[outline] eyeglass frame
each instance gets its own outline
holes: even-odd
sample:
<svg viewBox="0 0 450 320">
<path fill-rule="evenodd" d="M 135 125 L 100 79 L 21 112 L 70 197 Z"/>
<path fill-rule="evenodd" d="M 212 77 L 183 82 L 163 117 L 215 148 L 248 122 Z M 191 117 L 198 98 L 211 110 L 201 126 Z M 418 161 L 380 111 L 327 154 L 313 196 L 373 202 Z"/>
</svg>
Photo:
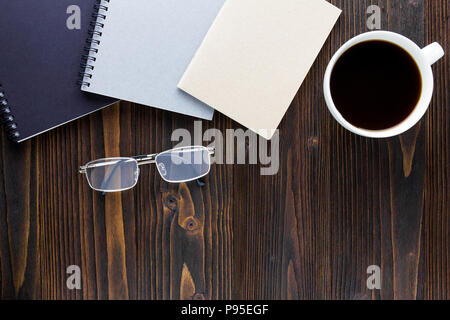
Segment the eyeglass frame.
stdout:
<svg viewBox="0 0 450 320">
<path fill-rule="evenodd" d="M 209 174 L 211 169 L 211 156 L 215 154 L 215 147 L 193 146 L 184 146 L 186 147 L 181 147 L 167 150 L 159 153 L 150 154 L 146 155 L 141 155 L 130 157 L 114 157 L 102 158 L 90 161 L 84 165 L 79 167 L 79 174 L 86 174 L 86 179 L 89 185 L 93 190 L 104 193 L 109 193 L 126 191 L 134 188 L 137 184 L 139 180 L 140 170 L 140 166 L 148 164 L 156 164 L 158 156 L 172 152 L 179 151 L 190 148 L 191 149 L 200 148 L 200 149 L 208 151 L 209 159 L 209 164 L 208 171 L 200 176 L 190 179 L 183 180 L 177 181 L 171 181 L 165 178 L 162 174 L 158 165 L 156 167 L 159 174 L 163 180 L 169 183 L 183 183 L 197 180 L 202 178 Z M 126 160 L 124 159 L 134 160 L 137 165 L 137 177 L 135 183 L 131 186 L 127 188 L 115 190 L 104 190 L 92 187 L 90 180 L 87 177 L 87 169 L 97 167 L 93 163 L 98 161 L 107 160 Z M 106 165 L 98 165 L 100 166 L 104 166 Z"/>
</svg>

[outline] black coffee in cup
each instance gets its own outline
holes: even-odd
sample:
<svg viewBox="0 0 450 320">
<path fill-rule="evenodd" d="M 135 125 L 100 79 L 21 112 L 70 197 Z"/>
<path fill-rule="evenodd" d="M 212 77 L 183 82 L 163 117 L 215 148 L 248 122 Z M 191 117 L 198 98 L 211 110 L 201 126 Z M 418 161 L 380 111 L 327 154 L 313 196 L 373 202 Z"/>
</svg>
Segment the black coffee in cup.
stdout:
<svg viewBox="0 0 450 320">
<path fill-rule="evenodd" d="M 415 61 L 407 51 L 395 44 L 380 40 L 369 40 L 357 44 L 345 51 L 336 63 L 331 74 L 330 89 L 333 101 L 337 109 L 348 122 L 357 127 L 370 130 L 381 130 L 391 128 L 401 123 L 412 113 L 419 101 L 422 90 L 422 81 L 419 69 Z"/>
</svg>

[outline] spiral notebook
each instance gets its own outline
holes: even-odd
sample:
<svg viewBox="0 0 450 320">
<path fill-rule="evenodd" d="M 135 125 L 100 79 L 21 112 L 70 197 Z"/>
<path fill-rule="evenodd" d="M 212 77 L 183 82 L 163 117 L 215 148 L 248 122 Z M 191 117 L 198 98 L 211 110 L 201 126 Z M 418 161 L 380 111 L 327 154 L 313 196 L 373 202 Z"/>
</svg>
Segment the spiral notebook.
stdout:
<svg viewBox="0 0 450 320">
<path fill-rule="evenodd" d="M 88 92 L 109 96 L 141 104 L 209 120 L 213 118 L 213 109 L 177 88 L 178 82 L 223 4 L 224 0 L 135 0 L 131 1 L 119 0 L 101 0 L 97 14 L 96 27 L 91 40 L 92 45 L 83 81 L 82 90 Z"/>
<path fill-rule="evenodd" d="M 80 56 L 86 41 L 93 8 L 97 0 L 0 0 L 0 112 L 8 137 L 15 141 L 20 142 L 114 103 L 117 100 L 83 92 L 79 89 Z"/>
</svg>

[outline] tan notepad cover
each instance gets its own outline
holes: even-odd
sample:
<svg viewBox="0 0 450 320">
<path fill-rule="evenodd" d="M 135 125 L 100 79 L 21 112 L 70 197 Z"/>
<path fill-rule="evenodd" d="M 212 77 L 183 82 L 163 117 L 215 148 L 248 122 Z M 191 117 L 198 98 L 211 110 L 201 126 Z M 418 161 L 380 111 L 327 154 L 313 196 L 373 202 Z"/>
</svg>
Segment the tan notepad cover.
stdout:
<svg viewBox="0 0 450 320">
<path fill-rule="evenodd" d="M 178 87 L 269 140 L 273 134 L 272 130 L 277 128 L 340 14 L 341 10 L 323 0 L 227 0 L 179 83 Z"/>
</svg>

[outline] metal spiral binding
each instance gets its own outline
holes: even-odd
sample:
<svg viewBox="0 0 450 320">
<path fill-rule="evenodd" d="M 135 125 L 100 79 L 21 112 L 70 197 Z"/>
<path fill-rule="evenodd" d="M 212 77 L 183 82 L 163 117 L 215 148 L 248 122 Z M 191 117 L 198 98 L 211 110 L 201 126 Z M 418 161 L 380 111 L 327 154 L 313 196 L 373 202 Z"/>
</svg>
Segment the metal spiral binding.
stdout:
<svg viewBox="0 0 450 320">
<path fill-rule="evenodd" d="M 107 4 L 110 3 L 110 0 L 98 0 L 97 4 L 94 5 L 95 12 L 92 15 L 93 20 L 90 24 L 90 28 L 88 32 L 89 36 L 86 41 L 86 45 L 83 50 L 86 53 L 82 55 L 82 61 L 80 65 L 79 79 L 77 83 L 83 87 L 89 87 L 90 83 L 89 79 L 93 77 L 92 73 L 95 68 L 94 64 L 96 60 L 96 56 L 99 50 L 98 47 L 101 42 L 99 38 L 102 36 L 102 29 L 105 27 L 103 22 L 106 18 L 106 13 L 108 12 L 108 8 Z"/>
<path fill-rule="evenodd" d="M 8 103 L 5 92 L 1 84 L 0 85 L 0 112 L 1 122 L 2 122 L 9 138 L 14 141 L 17 142 L 20 136 L 18 129 L 17 123 L 14 121 L 14 117 L 12 113 L 11 109 Z"/>
</svg>

